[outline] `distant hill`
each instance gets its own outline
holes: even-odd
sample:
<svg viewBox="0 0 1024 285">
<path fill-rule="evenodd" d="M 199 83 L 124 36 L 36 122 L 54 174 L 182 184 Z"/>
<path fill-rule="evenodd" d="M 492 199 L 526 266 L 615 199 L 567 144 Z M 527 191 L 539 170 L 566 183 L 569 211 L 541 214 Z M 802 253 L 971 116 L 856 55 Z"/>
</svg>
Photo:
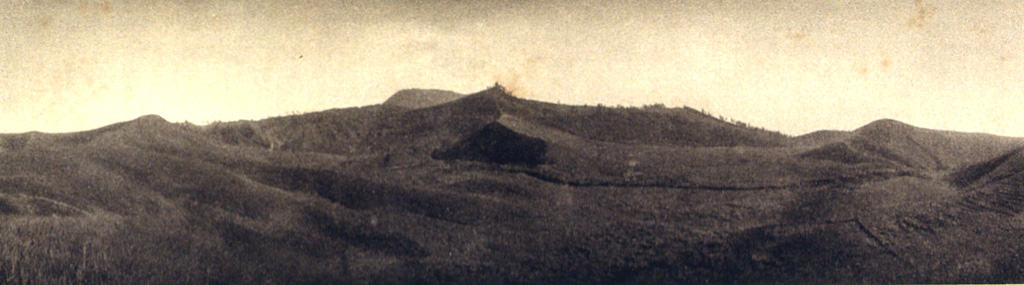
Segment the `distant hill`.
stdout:
<svg viewBox="0 0 1024 285">
<path fill-rule="evenodd" d="M 847 139 L 851 136 L 851 132 L 846 131 L 822 130 L 795 137 L 791 140 L 791 144 L 798 146 L 819 146 L 834 143 L 841 142 Z"/>
<path fill-rule="evenodd" d="M 461 94 L 445 90 L 425 89 L 405 89 L 396 93 L 383 102 L 383 106 L 392 106 L 404 108 L 415 109 L 424 108 L 438 105 L 453 101 L 464 96 Z"/>
<path fill-rule="evenodd" d="M 844 146 L 827 145 L 818 150 L 808 152 L 807 155 L 822 158 L 860 156 L 856 161 L 873 160 L 887 160 L 908 167 L 939 170 L 946 170 L 983 161 L 1015 148 L 1024 146 L 1024 139 L 995 136 L 994 135 L 933 130 L 915 127 L 898 121 L 885 119 L 873 122 L 847 134 L 841 133 L 816 133 L 817 138 L 805 136 L 796 140 L 839 143 Z M 838 156 L 831 156 L 837 148 L 847 149 L 849 153 Z"/>
</svg>

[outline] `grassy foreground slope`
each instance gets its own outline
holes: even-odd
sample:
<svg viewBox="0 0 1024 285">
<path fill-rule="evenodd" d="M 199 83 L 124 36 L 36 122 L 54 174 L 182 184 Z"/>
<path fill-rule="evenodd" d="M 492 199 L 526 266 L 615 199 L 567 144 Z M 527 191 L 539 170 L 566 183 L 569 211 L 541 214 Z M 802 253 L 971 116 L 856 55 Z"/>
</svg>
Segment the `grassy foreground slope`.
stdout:
<svg viewBox="0 0 1024 285">
<path fill-rule="evenodd" d="M 519 99 L 497 87 L 462 97 L 443 92 L 406 92 L 388 104 L 283 117 L 200 126 L 170 123 L 153 115 L 91 131 L 67 134 L 26 133 L 0 136 L 0 278 L 9 283 L 230 283 L 593 283 L 1022 282 L 1019 225 L 1023 208 L 1020 139 L 924 130 L 885 120 L 850 133 L 832 132 L 809 138 L 794 138 L 725 122 L 689 109 L 565 106 Z"/>
</svg>

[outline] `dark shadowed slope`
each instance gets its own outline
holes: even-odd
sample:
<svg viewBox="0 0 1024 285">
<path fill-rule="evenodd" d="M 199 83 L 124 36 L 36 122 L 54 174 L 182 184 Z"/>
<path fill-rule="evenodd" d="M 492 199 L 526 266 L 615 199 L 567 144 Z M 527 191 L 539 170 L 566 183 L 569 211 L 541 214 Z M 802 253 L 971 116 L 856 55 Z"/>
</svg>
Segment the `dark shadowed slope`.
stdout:
<svg viewBox="0 0 1024 285">
<path fill-rule="evenodd" d="M 433 156 L 439 159 L 455 159 L 472 160 L 498 164 L 509 164 L 531 166 L 536 166 L 544 162 L 544 156 L 547 150 L 547 142 L 541 139 L 529 137 L 511 130 L 499 123 L 491 123 L 457 143 L 450 148 L 436 151 Z"/>
</svg>

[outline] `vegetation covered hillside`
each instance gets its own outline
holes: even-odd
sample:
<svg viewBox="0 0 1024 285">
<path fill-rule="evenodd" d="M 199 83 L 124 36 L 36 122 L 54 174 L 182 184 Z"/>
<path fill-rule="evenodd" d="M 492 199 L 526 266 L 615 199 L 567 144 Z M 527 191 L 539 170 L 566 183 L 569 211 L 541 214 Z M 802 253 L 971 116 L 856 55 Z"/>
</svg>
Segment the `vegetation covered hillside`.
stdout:
<svg viewBox="0 0 1024 285">
<path fill-rule="evenodd" d="M 688 108 L 617 108 L 559 105 L 516 98 L 499 86 L 462 97 L 439 91 L 400 92 L 390 103 L 249 121 L 219 123 L 203 126 L 170 123 L 154 115 L 90 131 L 65 134 L 24 133 L 0 135 L 0 276 L 4 283 L 420 283 L 914 283 L 1023 282 L 1019 219 L 1023 219 L 1021 139 L 920 129 L 894 121 L 879 121 L 852 132 L 831 132 L 795 138 L 718 119 Z"/>
</svg>

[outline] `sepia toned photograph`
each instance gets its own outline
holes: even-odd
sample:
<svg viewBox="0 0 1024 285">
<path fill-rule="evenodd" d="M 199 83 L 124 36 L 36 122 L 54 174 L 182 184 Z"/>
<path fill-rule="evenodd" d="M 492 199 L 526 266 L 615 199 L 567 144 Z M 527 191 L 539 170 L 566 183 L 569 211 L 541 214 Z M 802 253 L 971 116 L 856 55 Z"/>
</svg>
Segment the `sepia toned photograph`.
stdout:
<svg viewBox="0 0 1024 285">
<path fill-rule="evenodd" d="M 1024 283 L 1024 127 L 1024 4 L 1015 1 L 877 0 L 598 0 L 393 0 L 0 0 L 0 284 L 875 284 Z"/>
</svg>

